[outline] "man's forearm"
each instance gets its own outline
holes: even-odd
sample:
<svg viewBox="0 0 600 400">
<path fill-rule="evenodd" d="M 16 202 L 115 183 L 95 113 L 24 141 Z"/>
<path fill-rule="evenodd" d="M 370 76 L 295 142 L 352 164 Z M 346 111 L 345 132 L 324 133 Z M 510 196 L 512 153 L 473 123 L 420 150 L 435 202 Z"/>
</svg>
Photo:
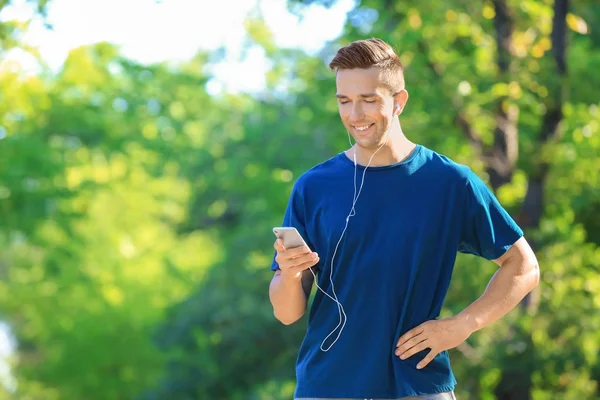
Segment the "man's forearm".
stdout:
<svg viewBox="0 0 600 400">
<path fill-rule="evenodd" d="M 457 316 L 461 319 L 470 327 L 473 332 L 478 330 L 496 321 L 501 318 L 518 305 L 521 300 L 539 283 L 539 269 L 536 260 L 523 260 L 515 259 L 513 260 L 507 260 L 505 264 L 501 266 L 490 281 L 486 290 L 482 296 L 464 310 Z"/>
<path fill-rule="evenodd" d="M 269 293 L 270 299 L 273 306 L 275 317 L 284 324 L 288 325 L 293 323 L 302 317 L 306 309 L 307 299 L 302 282 L 302 273 L 297 277 L 279 273 L 273 279 L 270 284 Z"/>
</svg>

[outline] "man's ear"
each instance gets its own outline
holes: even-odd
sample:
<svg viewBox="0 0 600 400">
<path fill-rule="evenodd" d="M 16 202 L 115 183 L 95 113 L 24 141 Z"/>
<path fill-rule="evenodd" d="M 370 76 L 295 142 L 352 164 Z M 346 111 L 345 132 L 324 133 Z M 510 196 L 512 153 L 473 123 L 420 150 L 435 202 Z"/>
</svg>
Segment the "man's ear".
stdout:
<svg viewBox="0 0 600 400">
<path fill-rule="evenodd" d="M 406 105 L 409 96 L 407 91 L 403 88 L 402 90 L 395 94 L 394 97 L 395 106 L 394 107 L 394 115 L 400 115 Z"/>
</svg>

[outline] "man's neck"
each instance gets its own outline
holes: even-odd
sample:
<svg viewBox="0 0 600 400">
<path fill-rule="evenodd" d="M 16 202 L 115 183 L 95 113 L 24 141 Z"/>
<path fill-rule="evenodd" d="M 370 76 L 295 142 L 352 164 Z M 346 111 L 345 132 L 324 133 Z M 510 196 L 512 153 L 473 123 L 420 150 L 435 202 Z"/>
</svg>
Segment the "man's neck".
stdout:
<svg viewBox="0 0 600 400">
<path fill-rule="evenodd" d="M 379 147 L 371 149 L 361 147 L 356 144 L 350 149 L 346 153 L 349 158 L 353 160 L 355 150 L 356 152 L 356 161 L 359 165 L 382 166 L 392 165 L 400 162 L 407 158 L 412 152 L 415 149 L 416 145 L 406 138 L 401 129 L 397 120 L 388 135 L 387 140 L 381 149 L 377 150 Z M 373 157 L 370 163 L 368 161 Z"/>
</svg>

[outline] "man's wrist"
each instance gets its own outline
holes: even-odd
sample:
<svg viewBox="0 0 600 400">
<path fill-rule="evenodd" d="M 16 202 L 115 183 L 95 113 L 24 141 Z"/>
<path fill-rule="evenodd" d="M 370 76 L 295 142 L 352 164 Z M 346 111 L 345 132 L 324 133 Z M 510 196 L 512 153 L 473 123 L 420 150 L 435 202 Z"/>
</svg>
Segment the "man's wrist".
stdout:
<svg viewBox="0 0 600 400">
<path fill-rule="evenodd" d="M 291 272 L 288 270 L 281 270 L 281 277 L 285 282 L 296 283 L 300 282 L 302 279 L 302 272 Z"/>
<path fill-rule="evenodd" d="M 457 315 L 456 314 L 457 319 L 467 328 L 470 333 L 473 333 L 477 331 L 482 328 L 481 322 L 474 316 L 466 310 L 465 310 Z"/>
</svg>

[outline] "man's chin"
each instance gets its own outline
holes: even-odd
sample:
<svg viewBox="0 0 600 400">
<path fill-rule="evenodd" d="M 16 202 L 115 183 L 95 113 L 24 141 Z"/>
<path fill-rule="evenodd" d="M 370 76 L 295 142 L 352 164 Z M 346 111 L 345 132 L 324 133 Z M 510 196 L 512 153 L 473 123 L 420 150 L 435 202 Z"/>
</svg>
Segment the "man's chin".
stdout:
<svg viewBox="0 0 600 400">
<path fill-rule="evenodd" d="M 372 138 L 355 138 L 355 143 L 360 147 L 364 149 L 372 150 L 376 150 L 384 144 L 384 139 L 382 138 L 378 138 L 381 140 L 375 140 Z"/>
</svg>

